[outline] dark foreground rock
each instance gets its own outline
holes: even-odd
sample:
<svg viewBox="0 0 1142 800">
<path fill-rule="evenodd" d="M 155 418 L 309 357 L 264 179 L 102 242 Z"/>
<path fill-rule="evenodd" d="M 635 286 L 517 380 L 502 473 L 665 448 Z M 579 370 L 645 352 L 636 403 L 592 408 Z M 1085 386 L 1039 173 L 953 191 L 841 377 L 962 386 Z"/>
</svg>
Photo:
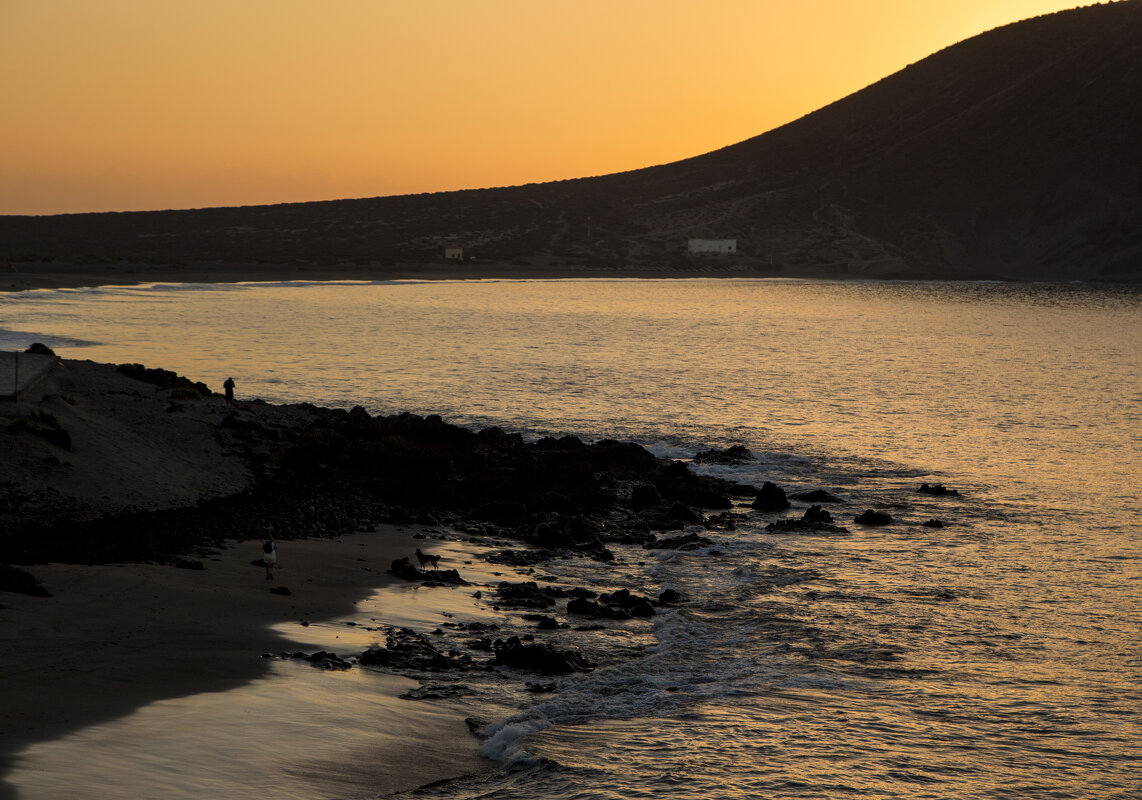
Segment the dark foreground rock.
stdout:
<svg viewBox="0 0 1142 800">
<path fill-rule="evenodd" d="M 694 533 L 671 537 L 666 537 L 649 542 L 643 546 L 647 549 L 695 550 L 714 545 L 713 541 L 707 538 Z"/>
<path fill-rule="evenodd" d="M 751 451 L 743 445 L 734 445 L 723 450 L 713 449 L 697 453 L 693 460 L 698 463 L 733 465 L 755 460 Z"/>
<path fill-rule="evenodd" d="M 636 444 L 607 440 L 587 444 L 574 436 L 527 442 L 519 435 L 494 428 L 474 431 L 445 423 L 439 416 L 371 416 L 363 408 L 329 409 L 304 404 L 282 407 L 259 402 L 224 408 L 209 388 L 163 370 L 127 365 L 88 365 L 90 371 L 164 388 L 131 390 L 131 412 L 153 407 L 148 425 L 168 425 L 170 437 L 187 439 L 187 429 L 203 437 L 203 448 L 183 448 L 192 453 L 226 445 L 212 461 L 209 457 L 194 466 L 205 474 L 218 474 L 218 458 L 240 463 L 253 482 L 230 495 L 154 510 L 116 502 L 113 496 L 96 503 L 63 500 L 54 489 L 0 482 L 0 563 L 172 562 L 179 557 L 206 555 L 230 542 L 262 538 L 271 525 L 280 539 L 336 537 L 385 521 L 401 525 L 428 518 L 449 526 L 469 519 L 546 550 L 572 551 L 604 561 L 614 558 L 605 542 L 620 541 L 640 544 L 652 538 L 648 519 L 664 520 L 668 525 L 701 524 L 701 509 L 726 510 L 732 508 L 728 493 L 743 490 L 727 480 L 697 475 L 685 463 L 657 457 Z M 25 447 L 27 438 L 41 435 L 18 427 L 1 431 L 0 449 Z M 174 391 L 198 423 L 177 427 L 169 409 Z M 441 571 L 424 574 L 397 567 L 403 578 L 454 582 L 456 577 Z M 120 402 L 109 394 L 90 398 L 108 406 Z M 38 423 L 44 434 L 62 437 L 48 422 Z M 156 448 L 168 428 L 156 429 Z"/>
<path fill-rule="evenodd" d="M 462 578 L 456 569 L 442 570 L 422 570 L 412 565 L 411 561 L 407 556 L 393 561 L 388 571 L 391 575 L 405 580 L 454 585 L 468 585 L 467 581 Z"/>
<path fill-rule="evenodd" d="M 475 690 L 462 684 L 431 684 L 406 691 L 399 696 L 403 699 L 414 700 L 430 700 L 451 699 L 478 694 Z"/>
<path fill-rule="evenodd" d="M 869 509 L 854 518 L 854 521 L 858 524 L 869 526 L 884 526 L 892 523 L 893 519 L 890 514 Z"/>
<path fill-rule="evenodd" d="M 568 601 L 567 614 L 595 619 L 627 620 L 636 617 L 650 617 L 655 615 L 656 611 L 652 603 L 648 598 L 633 594 L 624 588 L 615 592 L 600 595 L 597 601 L 584 597 L 576 597 Z"/>
<path fill-rule="evenodd" d="M 172 371 L 159 368 L 148 368 L 141 364 L 131 363 L 118 365 L 117 370 L 127 377 L 165 389 L 178 389 L 187 390 L 201 396 L 209 396 L 212 392 L 205 383 L 192 381 Z"/>
<path fill-rule="evenodd" d="M 923 483 L 917 490 L 917 492 L 934 496 L 960 496 L 960 492 L 955 489 L 949 489 L 942 484 L 933 484 Z"/>
<path fill-rule="evenodd" d="M 766 530 L 772 532 L 801 533 L 849 533 L 848 529 L 834 524 L 833 516 L 817 504 L 808 508 L 800 519 L 787 519 L 774 522 L 767 525 Z"/>
<path fill-rule="evenodd" d="M 457 651 L 441 652 L 427 637 L 407 628 L 402 628 L 390 632 L 386 638 L 386 646 L 371 648 L 360 655 L 357 660 L 360 665 L 383 668 L 394 671 L 435 672 L 473 669 L 475 665 L 470 655 Z"/>
<path fill-rule="evenodd" d="M 654 616 L 656 612 L 649 598 L 633 594 L 628 589 L 621 589 L 614 592 L 600 595 L 599 602 L 605 606 L 622 608 L 635 617 L 647 617 Z"/>
<path fill-rule="evenodd" d="M 565 674 L 593 669 L 595 665 L 578 651 L 558 650 L 549 644 L 525 644 L 517 637 L 511 637 L 505 641 L 497 641 L 494 649 L 495 655 L 494 664 L 523 670 L 539 672 L 546 674 Z"/>
<path fill-rule="evenodd" d="M 329 651 L 322 650 L 311 654 L 300 652 L 287 653 L 283 652 L 279 654 L 280 658 L 304 661 L 315 667 L 326 670 L 341 671 L 352 669 L 352 663 Z"/>
<path fill-rule="evenodd" d="M 500 605 L 517 608 L 544 609 L 555 605 L 556 598 L 565 597 L 566 592 L 556 587 L 541 587 L 533 581 L 519 583 L 501 582 L 496 588 L 497 601 Z"/>
<path fill-rule="evenodd" d="M 781 511 L 789 508 L 790 504 L 783 489 L 776 484 L 766 481 L 758 492 L 752 507 L 760 511 L 766 512 Z"/>
</svg>

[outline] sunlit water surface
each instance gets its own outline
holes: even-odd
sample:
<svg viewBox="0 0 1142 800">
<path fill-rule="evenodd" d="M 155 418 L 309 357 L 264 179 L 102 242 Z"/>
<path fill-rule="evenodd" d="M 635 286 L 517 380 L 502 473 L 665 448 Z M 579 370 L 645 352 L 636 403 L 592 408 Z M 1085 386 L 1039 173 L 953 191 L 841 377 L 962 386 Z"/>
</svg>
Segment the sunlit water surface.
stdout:
<svg viewBox="0 0 1142 800">
<path fill-rule="evenodd" d="M 580 646 L 603 665 L 596 672 L 559 680 L 557 693 L 535 697 L 507 684 L 485 685 L 459 703 L 488 722 L 483 753 L 510 769 L 425 790 L 431 797 L 574 798 L 676 797 L 1138 798 L 1142 765 L 1142 527 L 1142 295 L 1135 289 L 1049 285 L 829 283 L 689 280 L 169 286 L 52 291 L 0 296 L 0 348 L 44 341 L 66 357 L 167 367 L 217 388 L 233 374 L 240 397 L 442 415 L 458 424 L 639 441 L 663 455 L 684 459 L 705 448 L 745 443 L 760 460 L 739 466 L 702 468 L 746 482 L 777 481 L 789 489 L 826 488 L 850 501 L 832 511 L 852 532 L 828 537 L 766 534 L 768 516 L 755 514 L 735 531 L 706 532 L 714 547 L 681 553 L 617 549 L 613 565 L 560 561 L 549 568 L 562 582 L 651 593 L 675 587 L 691 599 L 679 609 L 604 632 L 551 634 L 560 646 Z M 852 525 L 852 515 L 868 506 L 889 510 L 898 522 L 883 529 Z M 963 496 L 937 499 L 914 492 L 921 482 L 946 482 Z M 949 524 L 938 531 L 920 525 L 934 516 Z"/>
</svg>

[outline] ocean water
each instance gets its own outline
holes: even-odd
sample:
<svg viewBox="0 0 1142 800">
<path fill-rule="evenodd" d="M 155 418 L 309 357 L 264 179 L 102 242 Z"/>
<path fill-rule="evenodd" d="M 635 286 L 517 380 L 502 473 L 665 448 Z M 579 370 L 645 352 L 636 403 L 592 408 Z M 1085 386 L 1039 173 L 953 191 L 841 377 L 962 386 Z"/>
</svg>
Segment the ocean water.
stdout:
<svg viewBox="0 0 1142 800">
<path fill-rule="evenodd" d="M 636 441 L 662 455 L 686 459 L 703 449 L 744 443 L 757 459 L 737 466 L 697 468 L 747 482 L 775 481 L 791 491 L 823 487 L 847 501 L 830 509 L 848 534 L 795 535 L 766 532 L 766 523 L 804 510 L 766 516 L 744 508 L 736 530 L 701 531 L 715 544 L 691 553 L 616 547 L 609 565 L 569 560 L 542 566 L 540 579 L 648 594 L 674 587 L 690 599 L 650 620 L 547 635 L 557 646 L 577 646 L 600 664 L 594 672 L 557 679 L 555 693 L 523 692 L 523 679 L 471 681 L 472 694 L 452 701 L 484 722 L 479 747 L 490 770 L 422 789 L 418 798 L 684 798 L 1142 798 L 1142 524 L 1142 293 L 1137 288 L 1046 285 L 690 280 L 576 280 L 142 286 L 0 294 L 0 349 L 42 340 L 67 357 L 162 366 L 219 387 L 232 374 L 240 397 L 442 415 L 463 425 Z M 870 506 L 891 512 L 896 522 L 880 529 L 855 525 L 851 517 Z M 954 498 L 917 494 L 919 483 L 944 483 L 962 492 Z M 504 617 L 505 630 L 527 630 L 524 620 Z"/>
</svg>

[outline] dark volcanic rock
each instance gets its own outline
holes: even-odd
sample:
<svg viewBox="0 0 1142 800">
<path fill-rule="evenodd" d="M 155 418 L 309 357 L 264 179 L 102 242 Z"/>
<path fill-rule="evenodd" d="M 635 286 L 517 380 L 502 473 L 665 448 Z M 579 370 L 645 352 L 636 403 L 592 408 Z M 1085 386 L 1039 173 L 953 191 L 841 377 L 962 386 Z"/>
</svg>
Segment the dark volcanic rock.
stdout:
<svg viewBox="0 0 1142 800">
<path fill-rule="evenodd" d="M 446 654 L 437 649 L 428 638 L 407 628 L 403 628 L 388 633 L 385 647 L 377 647 L 371 648 L 360 655 L 357 662 L 363 666 L 381 667 L 397 671 L 424 671 L 435 672 L 453 670 L 466 670 L 475 667 L 471 658 L 468 654 L 452 652 Z"/>
<path fill-rule="evenodd" d="M 771 482 L 766 481 L 759 490 L 752 507 L 760 511 L 766 512 L 779 511 L 789 508 L 790 504 L 783 489 Z"/>
<path fill-rule="evenodd" d="M 740 513 L 728 511 L 708 516 L 703 522 L 703 526 L 708 530 L 723 530 L 732 531 L 737 529 L 738 522 L 744 521 L 748 517 Z"/>
<path fill-rule="evenodd" d="M 462 684 L 440 685 L 433 684 L 419 687 L 405 692 L 400 695 L 401 699 L 418 700 L 451 699 L 476 694 L 475 690 Z"/>
<path fill-rule="evenodd" d="M 390 566 L 389 573 L 396 577 L 406 580 L 455 585 L 467 585 L 467 581 L 462 578 L 456 569 L 424 571 L 414 567 L 407 556 L 400 559 L 394 560 Z"/>
<path fill-rule="evenodd" d="M 637 480 L 644 480 L 653 475 L 658 465 L 658 460 L 648 451 L 636 444 L 628 442 L 620 442 L 610 439 L 604 439 L 593 444 L 587 450 L 591 468 L 596 472 L 606 472 L 622 478 Z"/>
<path fill-rule="evenodd" d="M 117 371 L 130 378 L 166 389 L 185 389 L 190 390 L 202 396 L 209 396 L 212 392 L 205 383 L 192 381 L 172 371 L 158 368 L 148 368 L 141 364 L 132 363 L 118 365 Z"/>
<path fill-rule="evenodd" d="M 499 626 L 493 623 L 471 622 L 451 622 L 444 625 L 458 630 L 474 632 L 486 632 L 499 630 Z"/>
<path fill-rule="evenodd" d="M 868 509 L 853 519 L 856 523 L 868 526 L 881 526 L 893 523 L 893 519 L 888 513 Z"/>
<path fill-rule="evenodd" d="M 307 654 L 303 652 L 281 653 L 279 657 L 297 660 L 303 660 L 320 669 L 340 671 L 352 669 L 352 664 L 334 653 L 322 650 L 311 654 Z"/>
<path fill-rule="evenodd" d="M 653 481 L 665 501 L 674 501 L 703 508 L 724 509 L 733 508 L 728 493 L 734 485 L 730 482 L 706 476 L 698 476 L 682 461 L 671 461 L 657 467 Z"/>
<path fill-rule="evenodd" d="M 566 612 L 570 615 L 583 616 L 596 619 L 603 618 L 607 619 L 624 620 L 632 618 L 633 614 L 621 608 L 612 606 L 604 606 L 597 602 L 583 598 L 573 598 L 568 603 Z"/>
<path fill-rule="evenodd" d="M 612 593 L 600 595 L 598 602 L 581 597 L 575 597 L 568 602 L 567 613 L 579 616 L 601 619 L 625 620 L 634 617 L 650 617 L 657 613 L 648 598 L 632 594 L 625 588 Z"/>
<path fill-rule="evenodd" d="M 697 534 L 691 533 L 673 537 L 668 537 L 650 542 L 643 546 L 647 549 L 694 550 L 713 545 L 711 540 Z"/>
<path fill-rule="evenodd" d="M 515 567 L 529 567 L 550 560 L 558 555 L 556 551 L 545 549 L 537 550 L 507 550 L 491 551 L 484 554 L 483 559 L 490 563 Z"/>
<path fill-rule="evenodd" d="M 613 593 L 600 595 L 599 602 L 608 607 L 616 606 L 636 617 L 645 617 L 654 616 L 656 612 L 648 598 L 632 594 L 628 589 L 620 589 Z"/>
<path fill-rule="evenodd" d="M 936 529 L 940 529 L 945 527 L 945 523 L 938 519 L 932 518 L 921 524 L 925 527 Z"/>
<path fill-rule="evenodd" d="M 960 496 L 960 491 L 953 489 L 949 489 L 942 484 L 933 484 L 923 483 L 917 490 L 917 492 L 936 496 Z"/>
<path fill-rule="evenodd" d="M 573 651 L 561 651 L 547 644 L 525 644 L 517 637 L 510 637 L 506 642 L 496 642 L 494 663 L 512 668 L 551 674 L 565 674 L 577 671 L 586 671 L 594 668 L 594 664 L 579 652 Z"/>
<path fill-rule="evenodd" d="M 598 534 L 598 528 L 585 516 L 556 513 L 549 515 L 535 523 L 530 532 L 524 535 L 539 548 L 554 549 L 601 545 Z"/>
<path fill-rule="evenodd" d="M 598 593 L 593 590 L 582 587 L 575 587 L 566 591 L 567 596 L 569 597 L 585 599 L 594 599 L 598 597 Z"/>
<path fill-rule="evenodd" d="M 833 523 L 832 515 L 827 511 L 823 509 L 818 505 L 813 505 L 803 513 L 802 521 L 808 523 Z"/>
<path fill-rule="evenodd" d="M 396 577 L 410 581 L 421 580 L 424 576 L 421 570 L 412 565 L 411 561 L 407 556 L 393 561 L 388 572 Z"/>
<path fill-rule="evenodd" d="M 686 503 L 676 502 L 665 508 L 644 514 L 644 518 L 649 528 L 653 530 L 679 530 L 689 525 L 702 524 L 702 515 Z"/>
<path fill-rule="evenodd" d="M 848 529 L 834 524 L 832 514 L 815 504 L 805 511 L 802 517 L 798 520 L 788 519 L 776 521 L 767 525 L 766 530 L 773 532 L 783 532 L 794 533 L 803 532 L 824 533 L 848 533 Z"/>
<path fill-rule="evenodd" d="M 752 452 L 743 445 L 734 445 L 723 450 L 713 449 L 697 453 L 693 460 L 698 463 L 728 464 L 732 465 L 754 460 Z"/>
<path fill-rule="evenodd" d="M 518 583 L 501 582 L 496 589 L 498 600 L 502 605 L 513 607 L 532 608 L 546 608 L 555 605 L 555 596 L 562 596 L 561 592 L 556 594 L 554 589 L 541 589 L 535 581 Z"/>
<path fill-rule="evenodd" d="M 640 510 L 661 505 L 663 501 L 661 494 L 655 486 L 648 484 L 640 484 L 633 487 L 631 491 L 630 505 L 631 509 Z"/>
<path fill-rule="evenodd" d="M 576 553 L 605 562 L 615 558 L 603 541 L 641 544 L 653 538 L 648 521 L 673 530 L 703 521 L 699 508 L 728 508 L 731 483 L 693 473 L 686 463 L 657 458 L 639 445 L 606 440 L 590 445 L 571 437 L 528 443 L 521 436 L 490 428 L 477 434 L 435 418 L 414 415 L 372 416 L 363 409 L 326 409 L 308 405 L 279 407 L 249 402 L 256 413 L 225 415 L 207 435 L 237 448 L 232 457 L 248 461 L 256 482 L 239 493 L 155 512 L 117 506 L 107 497 L 107 510 L 54 503 L 45 495 L 30 505 L 29 494 L 0 486 L 0 528 L 18 518 L 22 535 L 0 537 L 0 563 L 31 563 L 65 560 L 75 563 L 165 562 L 234 540 L 247 540 L 270 523 L 283 539 L 341 536 L 384 520 L 399 525 L 430 518 L 455 526 L 482 525 L 483 535 L 514 536 L 563 557 Z M 131 377 L 193 393 L 198 386 L 170 372 L 131 364 L 118 368 Z M 457 571 L 421 571 L 406 559 L 393 563 L 391 572 L 407 580 L 462 583 Z M 45 420 L 33 426 L 66 445 L 65 434 Z M 171 402 L 140 390 L 132 402 Z"/>
</svg>

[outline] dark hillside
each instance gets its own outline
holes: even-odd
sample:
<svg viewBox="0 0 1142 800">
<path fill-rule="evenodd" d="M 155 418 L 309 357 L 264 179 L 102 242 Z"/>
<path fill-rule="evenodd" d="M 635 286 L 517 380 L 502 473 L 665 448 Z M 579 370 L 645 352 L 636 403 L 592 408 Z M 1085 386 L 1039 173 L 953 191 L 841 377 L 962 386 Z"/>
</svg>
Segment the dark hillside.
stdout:
<svg viewBox="0 0 1142 800">
<path fill-rule="evenodd" d="M 737 238 L 737 265 L 788 275 L 850 274 L 855 276 L 1142 280 L 1142 0 L 1128 0 L 1062 12 L 1008 25 L 954 45 L 813 114 L 750 140 L 681 162 L 608 176 L 500 189 L 256 207 L 44 217 L 0 217 L 0 254 L 10 259 L 133 260 L 157 263 L 202 261 L 333 264 L 351 262 L 382 270 L 395 262 L 434 262 L 445 244 L 459 244 L 483 261 L 533 259 L 538 263 L 595 266 L 695 266 L 683 252 L 689 237 Z"/>
</svg>

